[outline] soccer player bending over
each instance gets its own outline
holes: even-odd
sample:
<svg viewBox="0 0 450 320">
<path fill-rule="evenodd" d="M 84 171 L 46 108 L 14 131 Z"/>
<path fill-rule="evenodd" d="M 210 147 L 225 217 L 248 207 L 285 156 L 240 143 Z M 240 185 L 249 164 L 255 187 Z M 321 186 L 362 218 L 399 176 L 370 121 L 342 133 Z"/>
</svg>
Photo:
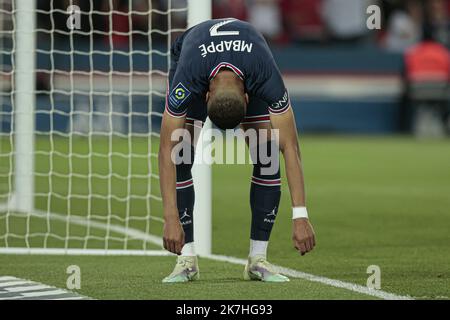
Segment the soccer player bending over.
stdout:
<svg viewBox="0 0 450 320">
<path fill-rule="evenodd" d="M 187 129 L 193 137 L 194 124 L 202 124 L 208 116 L 215 125 L 222 129 L 232 129 L 239 125 L 244 130 L 277 129 L 279 134 L 279 148 L 284 155 L 286 171 L 293 209 L 293 233 L 292 238 L 294 246 L 302 255 L 312 250 L 315 245 L 315 236 L 306 211 L 304 183 L 295 121 L 286 88 L 266 41 L 250 24 L 236 19 L 222 19 L 203 22 L 188 30 L 173 43 L 171 50 L 172 63 L 169 76 L 165 110 L 162 121 L 159 156 L 160 181 L 164 214 L 164 248 L 179 255 L 174 270 L 163 282 L 183 282 L 199 279 L 199 269 L 194 248 L 193 229 L 194 190 L 191 172 L 195 146 L 191 145 L 191 159 L 176 165 L 171 156 L 172 150 L 180 141 L 172 141 L 171 136 L 175 129 Z M 282 282 L 290 280 L 277 272 L 266 260 L 268 242 L 279 205 L 281 190 L 280 170 L 265 170 L 270 165 L 261 160 L 258 152 L 256 152 L 250 191 L 250 202 L 252 215 L 250 249 L 248 261 L 244 271 L 244 279 L 274 282 Z M 258 141 L 256 148 L 271 150 L 273 138 Z"/>
</svg>

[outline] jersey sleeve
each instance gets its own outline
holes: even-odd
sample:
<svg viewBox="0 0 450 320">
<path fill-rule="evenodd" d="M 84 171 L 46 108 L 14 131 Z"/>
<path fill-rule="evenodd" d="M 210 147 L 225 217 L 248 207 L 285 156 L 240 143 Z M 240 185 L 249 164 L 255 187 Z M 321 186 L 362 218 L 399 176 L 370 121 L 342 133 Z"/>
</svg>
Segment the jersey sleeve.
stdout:
<svg viewBox="0 0 450 320">
<path fill-rule="evenodd" d="M 261 63 L 256 79 L 254 89 L 254 94 L 263 100 L 267 103 L 269 112 L 273 114 L 280 114 L 286 112 L 289 108 L 290 104 L 289 95 L 280 72 L 273 58 L 268 61 L 266 60 Z"/>
<path fill-rule="evenodd" d="M 165 110 L 166 109 L 167 113 L 174 117 L 183 117 L 186 115 L 189 103 L 191 100 L 193 94 L 192 89 L 189 84 L 190 81 L 191 80 L 184 76 L 184 73 L 181 68 L 178 67 L 169 77 L 167 85 Z"/>
</svg>

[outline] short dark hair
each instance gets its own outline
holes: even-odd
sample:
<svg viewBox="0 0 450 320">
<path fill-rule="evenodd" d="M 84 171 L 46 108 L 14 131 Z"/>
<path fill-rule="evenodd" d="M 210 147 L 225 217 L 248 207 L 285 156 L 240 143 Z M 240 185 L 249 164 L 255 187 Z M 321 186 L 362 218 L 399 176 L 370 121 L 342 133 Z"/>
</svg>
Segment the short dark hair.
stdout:
<svg viewBox="0 0 450 320">
<path fill-rule="evenodd" d="M 228 129 L 232 129 L 239 125 L 242 121 L 245 115 L 245 110 L 246 102 L 244 96 L 236 92 L 231 90 L 220 92 L 211 97 L 208 103 L 208 115 L 212 122 L 218 127 L 223 130 Z"/>
</svg>

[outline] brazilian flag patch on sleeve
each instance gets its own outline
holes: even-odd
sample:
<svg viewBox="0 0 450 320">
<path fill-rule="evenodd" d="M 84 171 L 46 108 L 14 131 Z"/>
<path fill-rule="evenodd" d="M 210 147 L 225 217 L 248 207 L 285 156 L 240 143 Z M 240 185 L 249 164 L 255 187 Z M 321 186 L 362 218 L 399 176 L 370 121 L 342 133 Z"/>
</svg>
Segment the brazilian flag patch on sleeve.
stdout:
<svg viewBox="0 0 450 320">
<path fill-rule="evenodd" d="M 180 107 L 185 100 L 190 96 L 191 92 L 180 82 L 172 91 L 169 96 L 169 101 L 171 106 L 175 108 L 176 108 Z"/>
</svg>

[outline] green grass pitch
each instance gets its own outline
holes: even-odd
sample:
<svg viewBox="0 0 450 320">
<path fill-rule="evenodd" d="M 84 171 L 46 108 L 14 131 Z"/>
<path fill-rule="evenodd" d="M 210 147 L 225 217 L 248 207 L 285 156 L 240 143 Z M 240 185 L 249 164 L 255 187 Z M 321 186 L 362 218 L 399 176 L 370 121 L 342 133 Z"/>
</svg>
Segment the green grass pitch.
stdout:
<svg viewBox="0 0 450 320">
<path fill-rule="evenodd" d="M 302 258 L 292 248 L 289 194 L 284 173 L 282 202 L 269 247 L 269 260 L 279 265 L 325 277 L 365 285 L 368 275 L 365 271 L 370 264 L 381 267 L 381 290 L 422 299 L 450 299 L 450 140 L 420 141 L 404 137 L 306 136 L 300 138 L 305 171 L 309 211 L 317 236 L 317 248 Z M 36 207 L 41 210 L 50 207 L 53 212 L 93 217 L 97 221 L 125 226 L 161 235 L 163 225 L 157 221 L 147 222 L 146 212 L 161 218 L 161 203 L 145 197 L 149 193 L 159 195 L 157 179 L 147 179 L 148 172 L 157 172 L 156 159 L 149 166 L 146 156 L 150 150 L 156 152 L 156 144 L 144 138 L 124 139 L 75 139 L 69 144 L 67 139 L 39 137 L 36 144 L 38 152 L 36 160 Z M 248 283 L 242 280 L 242 266 L 200 258 L 201 281 L 185 284 L 163 285 L 160 280 L 172 270 L 174 257 L 31 256 L 0 255 L 0 276 L 11 275 L 65 288 L 67 265 L 79 265 L 82 273 L 82 287 L 80 293 L 98 299 L 366 299 L 373 297 L 300 279 L 293 279 L 287 284 Z M 248 252 L 250 215 L 248 197 L 251 165 L 214 165 L 213 171 L 213 253 L 245 258 Z M 40 218 L 28 218 L 18 215 L 6 216 L 0 212 L 0 245 L 41 247 L 45 245 L 55 247 L 157 249 L 152 245 L 111 232 Z M 3 174 L 10 170 L 9 143 L 2 139 L 0 158 L 0 202 L 5 202 L 11 176 Z M 124 198 L 128 191 L 136 196 L 131 199 Z M 115 214 L 109 218 L 104 214 L 108 209 Z M 66 198 L 72 192 L 80 196 Z M 109 170 L 115 173 L 109 180 Z M 70 172 L 76 173 L 70 178 L 66 175 Z M 131 151 L 136 156 L 126 157 Z M 89 149 L 95 153 L 88 157 Z M 111 239 L 106 244 L 105 235 Z M 87 179 L 87 172 L 94 173 Z M 50 180 L 48 172 L 54 172 Z M 49 156 L 50 149 L 56 152 Z"/>
</svg>

